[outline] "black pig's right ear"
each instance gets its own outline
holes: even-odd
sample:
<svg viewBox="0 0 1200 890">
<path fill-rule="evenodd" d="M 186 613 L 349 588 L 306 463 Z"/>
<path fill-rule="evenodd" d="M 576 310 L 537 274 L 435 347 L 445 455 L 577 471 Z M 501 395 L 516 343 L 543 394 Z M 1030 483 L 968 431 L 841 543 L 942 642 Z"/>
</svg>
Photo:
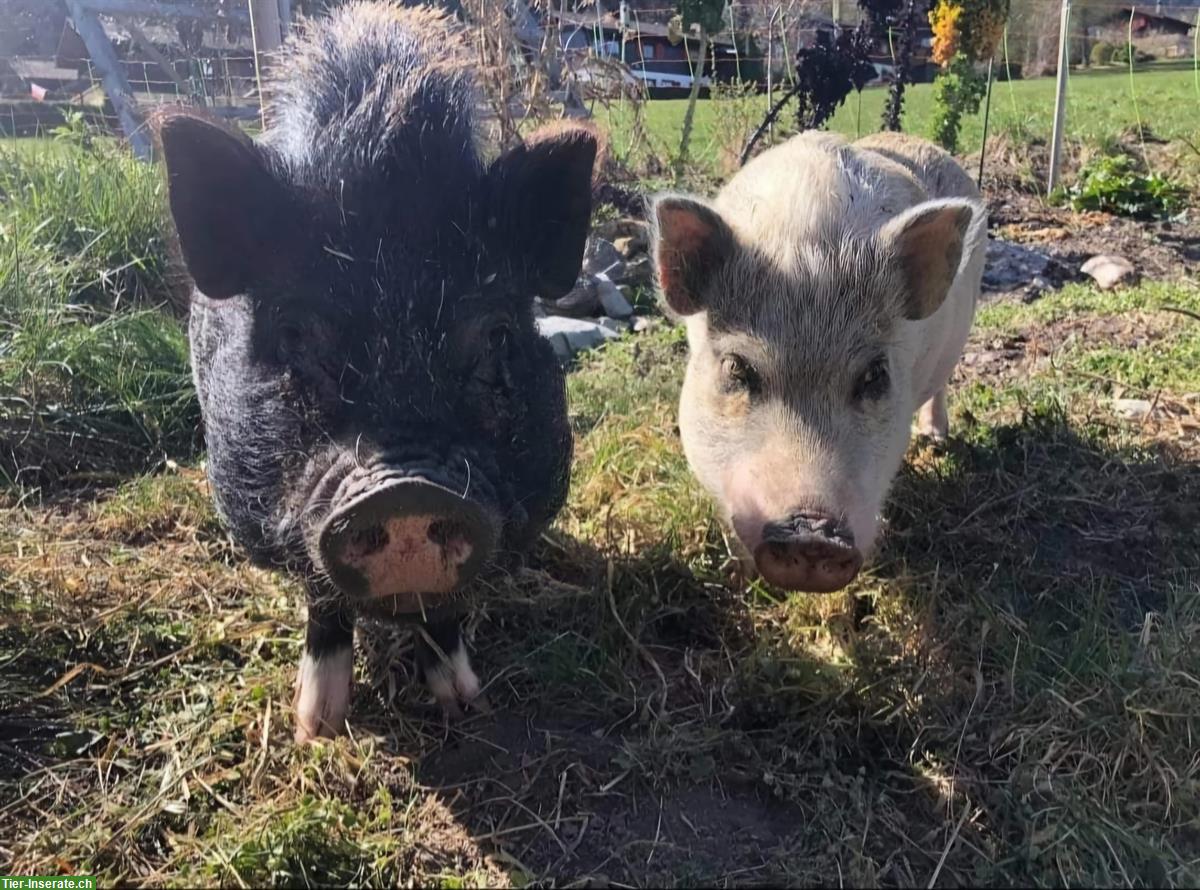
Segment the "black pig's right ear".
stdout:
<svg viewBox="0 0 1200 890">
<path fill-rule="evenodd" d="M 598 137 L 589 127 L 575 124 L 541 127 L 522 144 L 506 152 L 494 161 L 488 172 L 489 194 L 488 223 L 499 235 L 511 256 L 520 262 L 525 279 L 541 295 L 554 300 L 571 290 L 579 274 L 591 216 L 592 183 L 598 148 Z"/>
<path fill-rule="evenodd" d="M 244 293 L 256 278 L 279 259 L 271 246 L 278 243 L 277 223 L 286 199 L 284 189 L 271 174 L 258 148 L 243 134 L 191 114 L 181 113 L 161 117 L 156 123 L 157 138 L 167 170 L 169 202 L 186 267 L 198 289 L 208 297 L 220 299 Z"/>
<path fill-rule="evenodd" d="M 659 285 L 669 308 L 681 317 L 704 311 L 703 294 L 710 280 L 731 256 L 735 242 L 733 232 L 716 211 L 696 200 L 678 196 L 665 196 L 654 201 L 652 234 L 653 252 Z"/>
</svg>

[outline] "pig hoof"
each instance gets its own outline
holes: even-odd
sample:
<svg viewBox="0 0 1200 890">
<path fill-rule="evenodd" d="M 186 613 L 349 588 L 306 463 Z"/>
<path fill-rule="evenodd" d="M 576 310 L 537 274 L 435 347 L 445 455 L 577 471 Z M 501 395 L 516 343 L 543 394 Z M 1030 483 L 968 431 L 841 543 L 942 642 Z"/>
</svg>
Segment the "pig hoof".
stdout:
<svg viewBox="0 0 1200 890">
<path fill-rule="evenodd" d="M 305 651 L 299 667 L 293 704 L 296 724 L 295 742 L 303 743 L 319 738 L 332 738 L 343 730 L 348 711 L 353 669 L 353 648 L 345 647 L 316 658 Z"/>
<path fill-rule="evenodd" d="M 917 435 L 935 443 L 941 443 L 946 441 L 948 437 L 948 429 L 931 425 L 926 425 L 922 424 L 917 427 Z"/>
<path fill-rule="evenodd" d="M 482 695 L 480 681 L 471 667 L 465 648 L 460 645 L 446 660 L 442 660 L 428 669 L 426 683 L 448 717 L 455 720 L 464 718 L 464 705 L 486 713 L 491 709 Z"/>
</svg>

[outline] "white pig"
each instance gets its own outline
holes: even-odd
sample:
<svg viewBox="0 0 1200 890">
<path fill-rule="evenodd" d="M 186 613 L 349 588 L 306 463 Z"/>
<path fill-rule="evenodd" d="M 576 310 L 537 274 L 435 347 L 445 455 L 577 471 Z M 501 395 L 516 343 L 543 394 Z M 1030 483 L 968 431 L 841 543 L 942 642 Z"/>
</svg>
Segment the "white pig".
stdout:
<svg viewBox="0 0 1200 890">
<path fill-rule="evenodd" d="M 669 310 L 686 321 L 690 355 L 681 397 L 680 429 L 690 468 L 712 495 L 760 574 L 770 583 L 789 590 L 821 592 L 841 589 L 853 579 L 875 545 L 881 507 L 906 451 L 915 412 L 919 433 L 941 438 L 947 435 L 946 385 L 970 332 L 986 254 L 986 212 L 977 189 L 953 158 L 925 140 L 890 132 L 849 143 L 834 135 L 808 131 L 764 153 L 738 172 L 711 203 L 680 195 L 659 195 L 651 212 L 657 280 Z"/>
</svg>

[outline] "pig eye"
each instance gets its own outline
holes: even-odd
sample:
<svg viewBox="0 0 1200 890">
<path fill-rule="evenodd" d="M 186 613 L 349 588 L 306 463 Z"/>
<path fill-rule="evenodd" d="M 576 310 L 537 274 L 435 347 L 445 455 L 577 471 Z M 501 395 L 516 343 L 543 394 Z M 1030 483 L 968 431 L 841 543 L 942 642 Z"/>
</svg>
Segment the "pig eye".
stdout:
<svg viewBox="0 0 1200 890">
<path fill-rule="evenodd" d="M 758 374 L 748 361 L 738 354 L 728 354 L 722 360 L 722 374 L 728 388 L 756 391 L 760 388 L 760 380 Z"/>
<path fill-rule="evenodd" d="M 296 324 L 284 323 L 277 328 L 276 335 L 276 349 L 279 360 L 286 361 L 294 358 L 301 353 L 303 346 L 303 332 Z"/>
<path fill-rule="evenodd" d="M 491 328 L 488 335 L 488 349 L 494 353 L 503 353 L 507 351 L 509 340 L 510 332 L 508 324 L 498 324 Z"/>
<path fill-rule="evenodd" d="M 886 358 L 881 355 L 871 362 L 860 375 L 854 386 L 854 397 L 857 402 L 865 399 L 878 399 L 884 396 L 888 390 L 889 380 Z"/>
</svg>

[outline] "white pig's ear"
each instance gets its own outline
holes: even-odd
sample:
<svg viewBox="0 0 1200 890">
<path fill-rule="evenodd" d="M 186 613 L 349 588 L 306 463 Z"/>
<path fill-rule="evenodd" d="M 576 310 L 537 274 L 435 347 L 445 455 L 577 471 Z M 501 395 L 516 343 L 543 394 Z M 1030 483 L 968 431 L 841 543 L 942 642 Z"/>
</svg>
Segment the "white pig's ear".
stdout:
<svg viewBox="0 0 1200 890">
<path fill-rule="evenodd" d="M 167 171 L 169 202 L 185 264 L 198 289 L 208 297 L 220 299 L 246 292 L 253 279 L 278 260 L 271 245 L 280 237 L 276 224 L 287 200 L 284 188 L 270 173 L 259 149 L 243 134 L 219 124 L 186 112 L 161 116 L 154 122 L 157 140 Z"/>
<path fill-rule="evenodd" d="M 653 252 L 659 285 L 669 308 L 680 316 L 692 315 L 705 309 L 703 294 L 711 278 L 729 259 L 735 244 L 735 238 L 730 228 L 715 210 L 691 198 L 667 195 L 654 200 L 652 217 Z"/>
<path fill-rule="evenodd" d="M 598 149 L 597 133 L 584 125 L 572 124 L 545 126 L 495 160 L 488 171 L 489 194 L 488 225 L 499 233 L 511 255 L 524 265 L 523 272 L 529 284 L 543 297 L 558 298 L 570 291 L 579 274 L 590 221 L 593 173 Z"/>
<path fill-rule="evenodd" d="M 943 303 L 957 274 L 963 253 L 966 236 L 974 214 L 974 206 L 966 200 L 948 199 L 922 203 L 908 210 L 886 223 L 880 233 L 880 239 L 890 250 L 892 261 L 899 264 L 905 283 L 904 316 L 910 320 L 920 320 L 932 315 Z"/>
</svg>

